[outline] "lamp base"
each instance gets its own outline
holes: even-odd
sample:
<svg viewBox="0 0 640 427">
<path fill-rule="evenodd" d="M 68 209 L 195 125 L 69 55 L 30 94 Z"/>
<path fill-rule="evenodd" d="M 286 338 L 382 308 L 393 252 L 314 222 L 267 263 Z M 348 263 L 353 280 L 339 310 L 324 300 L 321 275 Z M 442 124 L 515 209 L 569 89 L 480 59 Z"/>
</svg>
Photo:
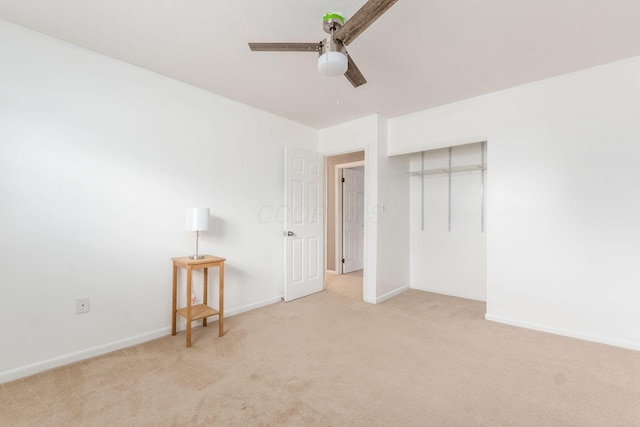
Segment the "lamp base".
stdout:
<svg viewBox="0 0 640 427">
<path fill-rule="evenodd" d="M 204 255 L 192 255 L 187 258 L 195 260 L 198 259 L 203 259 L 204 257 Z"/>
</svg>

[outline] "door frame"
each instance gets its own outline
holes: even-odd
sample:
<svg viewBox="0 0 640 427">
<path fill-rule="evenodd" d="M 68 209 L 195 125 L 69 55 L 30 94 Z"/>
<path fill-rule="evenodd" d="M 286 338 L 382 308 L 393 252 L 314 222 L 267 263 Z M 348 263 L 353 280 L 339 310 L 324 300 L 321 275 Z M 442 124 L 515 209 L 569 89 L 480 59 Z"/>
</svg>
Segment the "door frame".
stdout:
<svg viewBox="0 0 640 427">
<path fill-rule="evenodd" d="M 350 162 L 335 165 L 335 213 L 335 234 L 334 239 L 336 260 L 335 258 L 336 274 L 340 275 L 343 274 L 342 264 L 343 246 L 343 214 L 342 210 L 343 206 L 342 181 L 343 169 L 353 168 L 361 166 L 365 168 L 365 194 L 366 192 L 366 168 L 364 160 Z"/>
</svg>

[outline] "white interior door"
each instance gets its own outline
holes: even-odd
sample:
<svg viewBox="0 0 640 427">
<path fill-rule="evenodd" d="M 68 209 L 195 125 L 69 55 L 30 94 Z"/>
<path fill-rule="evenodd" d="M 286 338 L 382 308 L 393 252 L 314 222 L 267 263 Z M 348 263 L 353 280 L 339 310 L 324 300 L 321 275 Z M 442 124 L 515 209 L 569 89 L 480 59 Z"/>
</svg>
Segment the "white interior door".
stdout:
<svg viewBox="0 0 640 427">
<path fill-rule="evenodd" d="M 343 169 L 343 229 L 343 264 L 342 272 L 347 273 L 358 270 L 363 269 L 364 251 L 364 171 L 355 169 Z"/>
<path fill-rule="evenodd" d="M 285 275 L 284 298 L 286 302 L 324 290 L 324 209 L 323 205 L 324 191 L 323 157 L 316 153 L 293 149 L 285 148 L 285 219 L 284 223 L 285 253 Z"/>
</svg>

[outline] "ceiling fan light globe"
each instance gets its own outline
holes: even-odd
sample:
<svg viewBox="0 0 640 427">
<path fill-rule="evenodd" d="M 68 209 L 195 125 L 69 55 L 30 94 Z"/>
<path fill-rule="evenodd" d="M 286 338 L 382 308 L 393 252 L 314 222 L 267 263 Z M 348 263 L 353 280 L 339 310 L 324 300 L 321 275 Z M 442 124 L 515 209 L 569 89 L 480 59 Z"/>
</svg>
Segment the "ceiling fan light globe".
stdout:
<svg viewBox="0 0 640 427">
<path fill-rule="evenodd" d="M 326 76 L 332 77 L 336 77 L 342 75 L 346 72 L 348 67 L 348 63 L 347 56 L 341 52 L 333 51 L 323 53 L 318 59 L 318 71 L 322 74 Z"/>
</svg>

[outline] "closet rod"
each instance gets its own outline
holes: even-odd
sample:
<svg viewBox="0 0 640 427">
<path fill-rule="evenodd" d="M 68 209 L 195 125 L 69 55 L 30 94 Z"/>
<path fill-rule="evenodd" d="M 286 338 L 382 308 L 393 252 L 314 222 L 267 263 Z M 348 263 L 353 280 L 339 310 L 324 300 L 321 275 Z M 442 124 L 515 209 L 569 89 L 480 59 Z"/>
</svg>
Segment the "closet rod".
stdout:
<svg viewBox="0 0 640 427">
<path fill-rule="evenodd" d="M 482 171 L 486 169 L 486 164 L 471 164 L 473 165 L 455 166 L 457 167 L 445 168 L 429 169 L 422 171 L 414 171 L 408 172 L 409 175 L 414 176 L 434 175 L 441 174 L 457 173 L 462 172 Z"/>
</svg>

